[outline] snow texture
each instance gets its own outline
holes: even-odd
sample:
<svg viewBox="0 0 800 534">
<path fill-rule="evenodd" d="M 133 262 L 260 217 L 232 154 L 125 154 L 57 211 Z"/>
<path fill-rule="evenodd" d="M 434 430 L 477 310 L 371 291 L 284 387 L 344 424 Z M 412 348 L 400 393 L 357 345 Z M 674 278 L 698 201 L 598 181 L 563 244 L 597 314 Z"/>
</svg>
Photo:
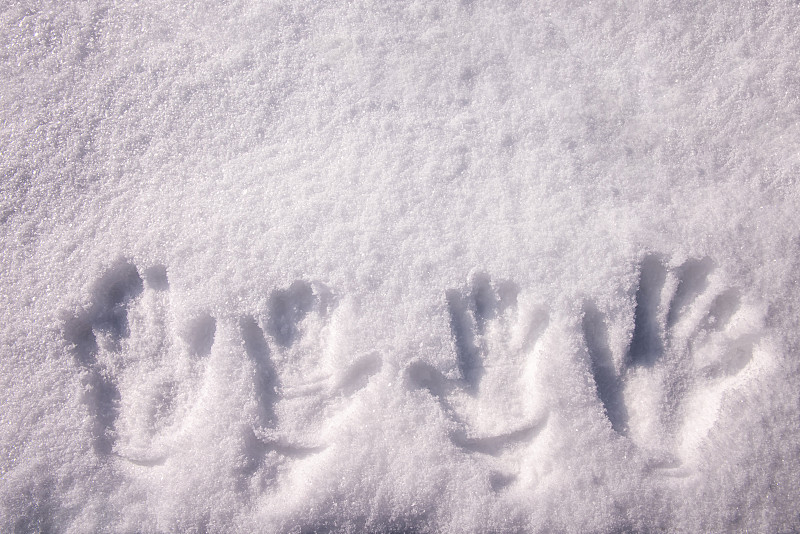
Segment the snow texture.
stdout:
<svg viewBox="0 0 800 534">
<path fill-rule="evenodd" d="M 0 344 L 0 532 L 154 532 L 374 533 L 547 532 L 800 532 L 800 187 L 800 5 L 796 2 L 533 2 L 466 0 L 419 2 L 138 2 L 8 1 L 0 7 Z"/>
</svg>

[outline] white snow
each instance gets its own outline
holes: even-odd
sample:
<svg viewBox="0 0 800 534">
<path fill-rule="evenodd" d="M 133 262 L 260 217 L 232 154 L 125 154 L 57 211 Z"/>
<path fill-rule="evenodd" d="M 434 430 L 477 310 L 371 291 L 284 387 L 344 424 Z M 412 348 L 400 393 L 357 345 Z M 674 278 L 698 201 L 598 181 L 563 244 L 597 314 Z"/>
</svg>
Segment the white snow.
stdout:
<svg viewBox="0 0 800 534">
<path fill-rule="evenodd" d="M 466 0 L 447 2 L 49 2 L 45 0 L 0 5 L 0 470 L 0 532 L 792 532 L 800 530 L 799 274 L 800 270 L 800 6 L 795 2 L 529 2 Z"/>
</svg>

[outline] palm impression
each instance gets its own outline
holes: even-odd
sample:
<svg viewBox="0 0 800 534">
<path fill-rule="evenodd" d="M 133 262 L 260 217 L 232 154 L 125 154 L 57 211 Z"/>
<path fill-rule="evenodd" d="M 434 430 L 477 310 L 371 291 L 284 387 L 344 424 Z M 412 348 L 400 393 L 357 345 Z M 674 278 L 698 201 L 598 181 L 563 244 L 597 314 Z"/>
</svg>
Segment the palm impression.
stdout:
<svg viewBox="0 0 800 534">
<path fill-rule="evenodd" d="M 425 390 L 437 400 L 453 423 L 453 430 L 450 435 L 453 444 L 467 453 L 508 460 L 504 462 L 493 462 L 492 487 L 496 490 L 502 489 L 516 480 L 522 452 L 546 424 L 547 414 L 538 404 L 533 386 L 538 342 L 548 323 L 548 314 L 536 307 L 520 306 L 518 301 L 519 289 L 511 282 L 494 283 L 484 272 L 472 275 L 466 287 L 447 291 L 446 298 L 451 334 L 455 350 L 456 376 L 448 377 L 428 363 L 421 361 L 412 362 L 407 369 L 407 380 L 412 387 Z"/>
<path fill-rule="evenodd" d="M 685 458 L 703 440 L 715 423 L 725 393 L 742 385 L 758 368 L 755 357 L 763 333 L 763 312 L 757 304 L 746 302 L 740 290 L 726 285 L 710 259 L 691 259 L 671 269 L 661 257 L 652 255 L 645 258 L 640 265 L 631 338 L 624 354 L 616 359 L 609 347 L 608 329 L 604 315 L 590 302 L 585 305 L 582 325 L 597 392 L 613 429 L 651 450 L 672 450 Z"/>
</svg>

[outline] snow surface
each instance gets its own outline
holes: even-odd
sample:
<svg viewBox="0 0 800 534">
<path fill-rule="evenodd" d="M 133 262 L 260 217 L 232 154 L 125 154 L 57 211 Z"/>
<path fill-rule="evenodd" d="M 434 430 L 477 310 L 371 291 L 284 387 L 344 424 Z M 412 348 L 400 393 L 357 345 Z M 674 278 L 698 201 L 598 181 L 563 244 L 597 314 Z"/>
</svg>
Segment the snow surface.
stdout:
<svg viewBox="0 0 800 534">
<path fill-rule="evenodd" d="M 0 532 L 800 532 L 800 402 L 798 270 L 800 266 L 800 7 L 796 2 L 518 1 L 405 2 L 5 1 L 0 7 L 0 448 Z"/>
</svg>

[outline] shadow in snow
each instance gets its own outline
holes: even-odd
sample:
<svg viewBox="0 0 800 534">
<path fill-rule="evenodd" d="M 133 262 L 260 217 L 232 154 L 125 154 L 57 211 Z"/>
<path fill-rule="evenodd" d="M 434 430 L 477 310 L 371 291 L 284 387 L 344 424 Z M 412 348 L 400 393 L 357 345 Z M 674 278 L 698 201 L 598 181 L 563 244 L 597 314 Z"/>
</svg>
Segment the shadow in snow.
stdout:
<svg viewBox="0 0 800 534">
<path fill-rule="evenodd" d="M 269 298 L 268 305 L 269 317 L 266 330 L 281 347 L 287 347 L 298 341 L 300 334 L 298 325 L 311 310 L 317 300 L 312 287 L 308 282 L 297 280 L 287 289 L 274 290 Z"/>
<path fill-rule="evenodd" d="M 666 269 L 662 259 L 655 255 L 650 255 L 643 260 L 640 266 L 639 284 L 636 295 L 636 305 L 634 315 L 634 331 L 627 358 L 629 365 L 635 366 L 640 365 L 649 367 L 655 364 L 663 351 L 663 344 L 660 325 L 658 319 L 658 311 L 661 292 L 666 279 Z"/>
<path fill-rule="evenodd" d="M 592 302 L 586 302 L 584 308 L 582 326 L 593 375 L 599 397 L 605 408 L 607 416 L 614 430 L 621 435 L 627 433 L 628 416 L 622 393 L 622 381 L 615 368 L 611 351 L 608 345 L 607 330 L 604 317 Z"/>
<path fill-rule="evenodd" d="M 686 310 L 694 301 L 708 286 L 708 277 L 714 268 L 714 263 L 708 258 L 700 260 L 696 259 L 689 259 L 675 271 L 679 281 L 676 291 L 669 305 L 669 309 L 667 317 L 667 328 L 674 326 L 679 321 Z"/>
</svg>

